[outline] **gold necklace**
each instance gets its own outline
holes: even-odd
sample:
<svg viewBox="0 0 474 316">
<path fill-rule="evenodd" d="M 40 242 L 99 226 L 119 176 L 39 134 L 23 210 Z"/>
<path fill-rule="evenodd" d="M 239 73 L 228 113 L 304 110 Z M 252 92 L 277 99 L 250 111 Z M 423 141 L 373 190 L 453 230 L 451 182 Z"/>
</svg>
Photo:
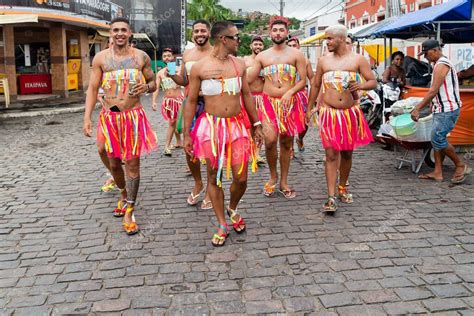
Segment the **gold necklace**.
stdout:
<svg viewBox="0 0 474 316">
<path fill-rule="evenodd" d="M 229 57 L 227 56 L 225 57 L 221 57 L 215 54 L 212 54 L 212 56 L 221 61 L 225 61 L 228 60 Z"/>
</svg>

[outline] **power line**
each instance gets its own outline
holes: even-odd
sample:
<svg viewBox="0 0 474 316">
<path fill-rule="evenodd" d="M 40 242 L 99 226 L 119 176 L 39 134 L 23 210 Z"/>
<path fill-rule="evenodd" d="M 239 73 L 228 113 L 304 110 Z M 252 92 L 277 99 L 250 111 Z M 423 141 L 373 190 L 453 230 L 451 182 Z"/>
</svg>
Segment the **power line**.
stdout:
<svg viewBox="0 0 474 316">
<path fill-rule="evenodd" d="M 328 13 L 333 9 L 339 6 L 346 1 L 342 0 L 341 2 L 328 9 L 323 13 L 316 16 L 313 15 L 316 13 L 318 13 L 316 12 L 320 10 L 318 10 L 312 14 L 312 15 L 306 18 L 306 20 L 310 18 L 318 17 Z M 331 2 L 330 0 L 329 2 Z"/>
<path fill-rule="evenodd" d="M 307 20 L 314 15 L 319 11 L 323 9 L 326 6 L 331 3 L 331 0 L 328 0 L 327 2 L 311 14 L 304 19 L 305 20 Z"/>
</svg>

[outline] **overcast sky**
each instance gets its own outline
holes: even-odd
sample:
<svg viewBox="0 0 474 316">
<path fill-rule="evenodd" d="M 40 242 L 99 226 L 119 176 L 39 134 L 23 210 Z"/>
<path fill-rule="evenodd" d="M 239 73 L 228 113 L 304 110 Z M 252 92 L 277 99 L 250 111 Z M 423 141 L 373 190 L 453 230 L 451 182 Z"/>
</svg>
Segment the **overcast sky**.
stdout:
<svg viewBox="0 0 474 316">
<path fill-rule="evenodd" d="M 329 2 L 337 3 L 341 1 L 326 1 L 304 0 L 285 0 L 286 4 L 284 10 L 284 15 L 297 18 L 302 20 L 312 15 L 314 16 L 324 12 L 324 10 L 316 11 L 321 7 Z M 279 14 L 279 0 L 221 0 L 221 4 L 233 10 L 237 10 L 240 8 L 244 11 L 259 11 L 274 14 Z"/>
</svg>

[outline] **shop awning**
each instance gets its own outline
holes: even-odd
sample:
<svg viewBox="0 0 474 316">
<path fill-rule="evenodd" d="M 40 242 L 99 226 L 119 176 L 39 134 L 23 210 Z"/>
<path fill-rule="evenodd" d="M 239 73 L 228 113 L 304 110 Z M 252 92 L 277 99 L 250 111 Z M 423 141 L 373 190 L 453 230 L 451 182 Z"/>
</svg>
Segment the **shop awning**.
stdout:
<svg viewBox="0 0 474 316">
<path fill-rule="evenodd" d="M 133 33 L 133 39 L 139 40 L 144 42 L 152 46 L 156 51 L 156 47 L 149 37 L 146 33 Z"/>
<path fill-rule="evenodd" d="M 353 36 L 353 37 L 357 39 L 362 38 L 373 37 L 376 32 L 382 28 L 390 24 L 399 18 L 398 16 L 394 16 L 387 19 L 382 20 L 382 21 L 370 24 L 354 32 L 349 31 Z"/>
<path fill-rule="evenodd" d="M 1 14 L 0 17 L 0 25 L 8 24 L 29 23 L 38 23 L 38 15 L 29 14 L 15 15 L 5 14 Z"/>
<path fill-rule="evenodd" d="M 471 0 L 454 0 L 442 4 L 423 9 L 399 16 L 396 20 L 377 31 L 380 34 L 388 34 L 393 33 L 415 26 L 420 26 L 436 22 L 451 21 L 467 21 L 471 20 Z"/>
<path fill-rule="evenodd" d="M 300 42 L 301 45 L 314 43 L 315 42 L 319 40 L 320 40 L 324 39 L 325 35 L 325 32 L 321 32 L 314 35 L 304 39 Z"/>
<path fill-rule="evenodd" d="M 107 31 L 98 29 L 96 30 L 99 35 L 103 37 L 110 37 L 110 35 L 109 31 Z"/>
</svg>

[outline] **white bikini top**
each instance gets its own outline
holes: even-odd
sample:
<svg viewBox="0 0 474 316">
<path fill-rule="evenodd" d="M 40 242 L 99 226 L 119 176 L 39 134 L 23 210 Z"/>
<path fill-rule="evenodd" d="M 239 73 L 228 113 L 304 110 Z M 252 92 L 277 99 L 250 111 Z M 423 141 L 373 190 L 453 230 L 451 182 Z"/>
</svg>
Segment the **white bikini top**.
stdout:
<svg viewBox="0 0 474 316">
<path fill-rule="evenodd" d="M 209 79 L 201 81 L 201 88 L 202 94 L 208 96 L 223 95 L 226 93 L 230 95 L 235 95 L 240 93 L 242 84 L 242 77 L 232 77 L 234 78 L 218 79 Z"/>
</svg>

